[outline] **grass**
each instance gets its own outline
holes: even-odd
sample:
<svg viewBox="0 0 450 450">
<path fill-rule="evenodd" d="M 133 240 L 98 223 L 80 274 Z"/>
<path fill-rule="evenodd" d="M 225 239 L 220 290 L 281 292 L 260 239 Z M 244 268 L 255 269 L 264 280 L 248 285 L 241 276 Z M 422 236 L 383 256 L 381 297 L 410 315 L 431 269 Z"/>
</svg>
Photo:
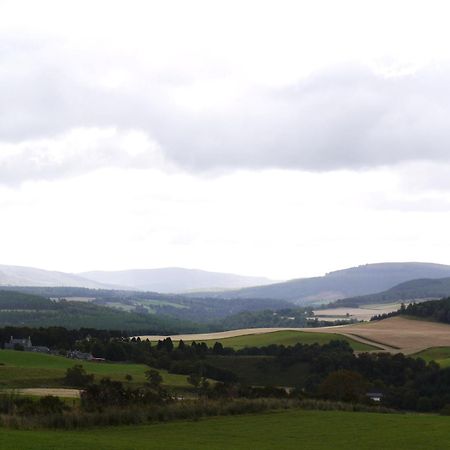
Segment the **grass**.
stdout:
<svg viewBox="0 0 450 450">
<path fill-rule="evenodd" d="M 448 418 L 432 415 L 410 415 L 342 412 L 336 411 L 312 411 L 293 410 L 256 415 L 234 416 L 210 418 L 195 422 L 189 421 L 163 423 L 145 426 L 137 426 L 106 428 L 97 428 L 80 431 L 51 431 L 45 430 L 29 431 L 2 429 L 0 440 L 2 450 L 54 450 L 62 448 L 66 450 L 92 449 L 125 450 L 149 449 L 162 450 L 230 450 L 246 450 L 250 448 L 261 450 L 271 450 L 277 448 L 285 450 L 346 450 L 350 449 L 367 450 L 425 450 L 441 450 L 448 447 L 450 439 L 450 430 L 448 426 Z"/>
<path fill-rule="evenodd" d="M 125 375 L 130 374 L 133 378 L 133 383 L 141 383 L 145 381 L 145 372 L 149 367 L 141 364 L 113 363 L 102 363 L 74 360 L 59 356 L 9 350 L 0 350 L 0 387 L 6 388 L 47 387 L 57 387 L 61 385 L 61 381 L 68 367 L 72 367 L 76 364 L 82 364 L 86 371 L 95 375 L 97 379 L 104 377 L 109 377 L 114 380 L 125 381 Z M 185 376 L 168 373 L 160 369 L 164 385 L 172 387 L 188 387 Z"/>
<path fill-rule="evenodd" d="M 300 343 L 305 344 L 326 344 L 333 340 L 342 340 L 348 342 L 355 351 L 367 351 L 376 350 L 376 347 L 361 343 L 342 335 L 329 333 L 312 333 L 300 331 L 277 331 L 275 332 L 256 334 L 252 334 L 221 339 L 211 340 L 205 341 L 209 346 L 213 346 L 216 341 L 221 342 L 224 347 L 232 347 L 235 349 L 241 349 L 247 347 L 260 347 L 275 344 L 290 346 Z"/>
<path fill-rule="evenodd" d="M 442 368 L 450 367 L 450 347 L 433 347 L 415 354 L 414 356 L 420 357 L 426 361 L 434 361 L 438 363 Z"/>
</svg>

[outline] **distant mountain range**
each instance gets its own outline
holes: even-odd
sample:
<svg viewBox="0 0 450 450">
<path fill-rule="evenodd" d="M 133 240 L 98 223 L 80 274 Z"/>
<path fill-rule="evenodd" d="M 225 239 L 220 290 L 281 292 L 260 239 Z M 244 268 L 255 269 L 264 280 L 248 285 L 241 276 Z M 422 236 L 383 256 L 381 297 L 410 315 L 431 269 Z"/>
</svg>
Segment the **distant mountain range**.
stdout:
<svg viewBox="0 0 450 450">
<path fill-rule="evenodd" d="M 252 277 L 226 273 L 213 272 L 201 270 L 180 268 L 162 268 L 158 269 L 146 269 L 115 271 L 98 271 L 84 272 L 77 275 L 97 283 L 124 286 L 137 290 L 144 290 L 165 293 L 179 293 L 193 291 L 199 292 L 206 290 L 211 291 L 233 289 L 259 285 L 266 285 L 274 281 L 261 277 Z"/>
<path fill-rule="evenodd" d="M 406 263 L 384 263 L 370 264 L 332 272 L 320 277 L 306 278 L 274 283 L 266 278 L 252 277 L 190 269 L 174 268 L 110 271 L 97 271 L 72 274 L 25 267 L 0 265 L 0 286 L 12 286 L 83 287 L 97 289 L 125 289 L 139 291 L 150 291 L 164 293 L 190 293 L 189 297 L 205 297 L 221 299 L 269 299 L 287 301 L 301 305 L 319 304 L 337 300 L 370 295 L 372 299 L 361 299 L 357 301 L 373 303 L 400 299 L 412 292 L 425 297 L 440 297 L 448 294 L 445 281 L 433 283 L 433 280 L 450 278 L 450 266 L 430 263 L 404 262 Z M 400 285 L 406 282 L 411 282 L 405 286 Z"/>
<path fill-rule="evenodd" d="M 209 293 L 217 297 L 230 299 L 249 298 L 266 298 L 286 300 L 302 305 L 322 303 L 345 298 L 377 293 L 391 288 L 401 283 L 416 279 L 433 279 L 450 277 L 450 266 L 430 263 L 404 262 L 406 263 L 385 263 L 369 264 L 328 273 L 325 276 L 292 280 L 280 283 L 218 293 Z"/>
<path fill-rule="evenodd" d="M 66 286 L 77 287 L 100 288 L 110 288 L 112 287 L 76 275 L 57 271 L 51 271 L 28 267 L 5 265 L 0 265 L 0 286 Z"/>
<path fill-rule="evenodd" d="M 53 287 L 60 286 L 81 287 L 103 289 L 124 289 L 153 291 L 165 293 L 177 293 L 190 291 L 238 289 L 244 287 L 271 283 L 270 279 L 259 277 L 248 277 L 234 274 L 211 272 L 200 270 L 177 268 L 150 269 L 117 271 L 98 271 L 75 274 L 18 266 L 0 265 L 0 286 L 42 286 Z"/>
</svg>

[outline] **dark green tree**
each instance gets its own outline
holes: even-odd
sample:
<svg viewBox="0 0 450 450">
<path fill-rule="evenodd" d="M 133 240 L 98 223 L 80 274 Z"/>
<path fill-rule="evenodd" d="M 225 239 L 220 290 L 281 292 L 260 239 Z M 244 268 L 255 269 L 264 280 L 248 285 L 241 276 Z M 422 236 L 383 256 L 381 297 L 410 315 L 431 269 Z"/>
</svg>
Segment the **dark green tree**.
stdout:
<svg viewBox="0 0 450 450">
<path fill-rule="evenodd" d="M 158 371 L 154 369 L 150 369 L 145 372 L 145 377 L 146 375 L 148 385 L 153 389 L 159 389 L 161 386 L 163 379 L 159 372 Z"/>
<path fill-rule="evenodd" d="M 319 387 L 319 391 L 322 396 L 327 399 L 340 401 L 355 402 L 360 401 L 365 394 L 367 387 L 367 382 L 359 373 L 347 370 L 339 370 L 330 373 L 320 385 Z"/>
<path fill-rule="evenodd" d="M 63 382 L 67 385 L 75 387 L 84 387 L 88 385 L 93 382 L 94 376 L 95 375 L 89 374 L 88 375 L 82 365 L 76 365 L 71 368 L 68 368 Z"/>
<path fill-rule="evenodd" d="M 195 387 L 197 389 L 199 386 L 202 380 L 202 377 L 197 373 L 191 373 L 187 378 L 188 383 Z"/>
</svg>

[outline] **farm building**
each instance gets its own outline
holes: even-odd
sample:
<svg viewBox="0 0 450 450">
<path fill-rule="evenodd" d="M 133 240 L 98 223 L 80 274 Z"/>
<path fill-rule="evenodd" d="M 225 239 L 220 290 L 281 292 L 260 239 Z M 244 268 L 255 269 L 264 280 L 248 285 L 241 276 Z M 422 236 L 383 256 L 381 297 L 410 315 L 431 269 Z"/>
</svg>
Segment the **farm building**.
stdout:
<svg viewBox="0 0 450 450">
<path fill-rule="evenodd" d="M 10 341 L 4 344 L 4 349 L 21 350 L 35 352 L 49 353 L 50 351 L 48 347 L 42 346 L 33 346 L 30 337 L 26 339 L 16 339 L 11 336 Z"/>
<path fill-rule="evenodd" d="M 371 400 L 375 402 L 381 402 L 381 401 L 383 397 L 383 393 L 379 392 L 370 392 L 365 395 Z"/>
<path fill-rule="evenodd" d="M 73 359 L 86 360 L 90 360 L 94 359 L 93 355 L 89 353 L 82 352 L 77 350 L 72 350 L 74 351 L 69 351 L 66 356 L 69 358 Z"/>
</svg>

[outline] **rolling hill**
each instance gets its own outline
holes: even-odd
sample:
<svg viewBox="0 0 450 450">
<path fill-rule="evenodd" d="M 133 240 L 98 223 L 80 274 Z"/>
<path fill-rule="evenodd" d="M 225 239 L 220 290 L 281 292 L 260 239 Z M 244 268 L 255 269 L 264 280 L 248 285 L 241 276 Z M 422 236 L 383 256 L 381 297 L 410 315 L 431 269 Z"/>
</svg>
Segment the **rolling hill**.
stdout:
<svg viewBox="0 0 450 450">
<path fill-rule="evenodd" d="M 111 288 L 111 286 L 87 279 L 77 275 L 56 271 L 51 271 L 30 267 L 7 265 L 0 265 L 0 286 L 69 286 L 76 287 L 99 288 Z"/>
<path fill-rule="evenodd" d="M 199 326 L 184 319 L 179 319 L 162 315 L 148 314 L 140 314 L 132 311 L 128 312 L 88 302 L 60 300 L 56 301 L 43 297 L 24 293 L 0 290 L 0 327 L 11 326 L 43 327 L 58 326 L 64 327 L 69 329 L 84 328 L 119 330 L 160 330 L 164 332 L 171 331 L 180 331 L 185 329 L 198 330 Z"/>
<path fill-rule="evenodd" d="M 125 286 L 137 290 L 143 290 L 154 291 L 164 293 L 178 293 L 192 291 L 215 290 L 235 289 L 249 286 L 264 285 L 271 283 L 269 279 L 261 277 L 250 277 L 227 273 L 211 272 L 202 270 L 179 268 L 161 268 L 157 269 L 145 269 L 114 271 L 93 271 L 80 273 L 79 276 L 97 283 Z"/>
<path fill-rule="evenodd" d="M 385 291 L 379 293 L 347 298 L 336 301 L 333 305 L 337 307 L 357 307 L 361 305 L 389 303 L 397 301 L 406 301 L 424 299 L 438 299 L 450 296 L 450 277 L 445 278 L 433 279 L 418 279 L 405 282 Z"/>
<path fill-rule="evenodd" d="M 267 285 L 273 281 L 263 277 L 250 277 L 233 274 L 190 269 L 178 268 L 145 269 L 116 271 L 95 271 L 76 274 L 45 270 L 37 268 L 11 265 L 0 265 L 0 286 L 78 287 L 100 289 L 122 289 L 146 291 L 154 291 L 164 293 L 178 293 L 190 291 L 210 291 L 232 289 L 237 289 L 250 286 Z"/>
<path fill-rule="evenodd" d="M 296 279 L 285 282 L 212 294 L 217 297 L 233 299 L 246 298 L 267 298 L 287 300 L 301 305 L 327 302 L 338 299 L 376 293 L 389 289 L 400 283 L 421 278 L 437 279 L 450 276 L 450 266 L 430 263 L 405 262 L 403 263 L 385 263 L 369 264 L 328 273 L 324 276 L 310 278 Z"/>
<path fill-rule="evenodd" d="M 100 289 L 93 289 L 74 287 L 32 287 L 7 287 L 8 291 L 55 299 L 64 299 L 69 301 L 88 302 L 92 304 L 126 311 L 137 312 L 141 314 L 149 314 L 159 316 L 167 316 L 199 323 L 208 322 L 212 320 L 217 320 L 216 327 L 220 324 L 223 318 L 246 311 L 279 310 L 288 308 L 292 305 L 287 301 L 267 299 L 243 299 L 239 301 L 221 299 L 206 297 L 186 297 L 185 295 L 165 294 L 143 291 Z"/>
</svg>

